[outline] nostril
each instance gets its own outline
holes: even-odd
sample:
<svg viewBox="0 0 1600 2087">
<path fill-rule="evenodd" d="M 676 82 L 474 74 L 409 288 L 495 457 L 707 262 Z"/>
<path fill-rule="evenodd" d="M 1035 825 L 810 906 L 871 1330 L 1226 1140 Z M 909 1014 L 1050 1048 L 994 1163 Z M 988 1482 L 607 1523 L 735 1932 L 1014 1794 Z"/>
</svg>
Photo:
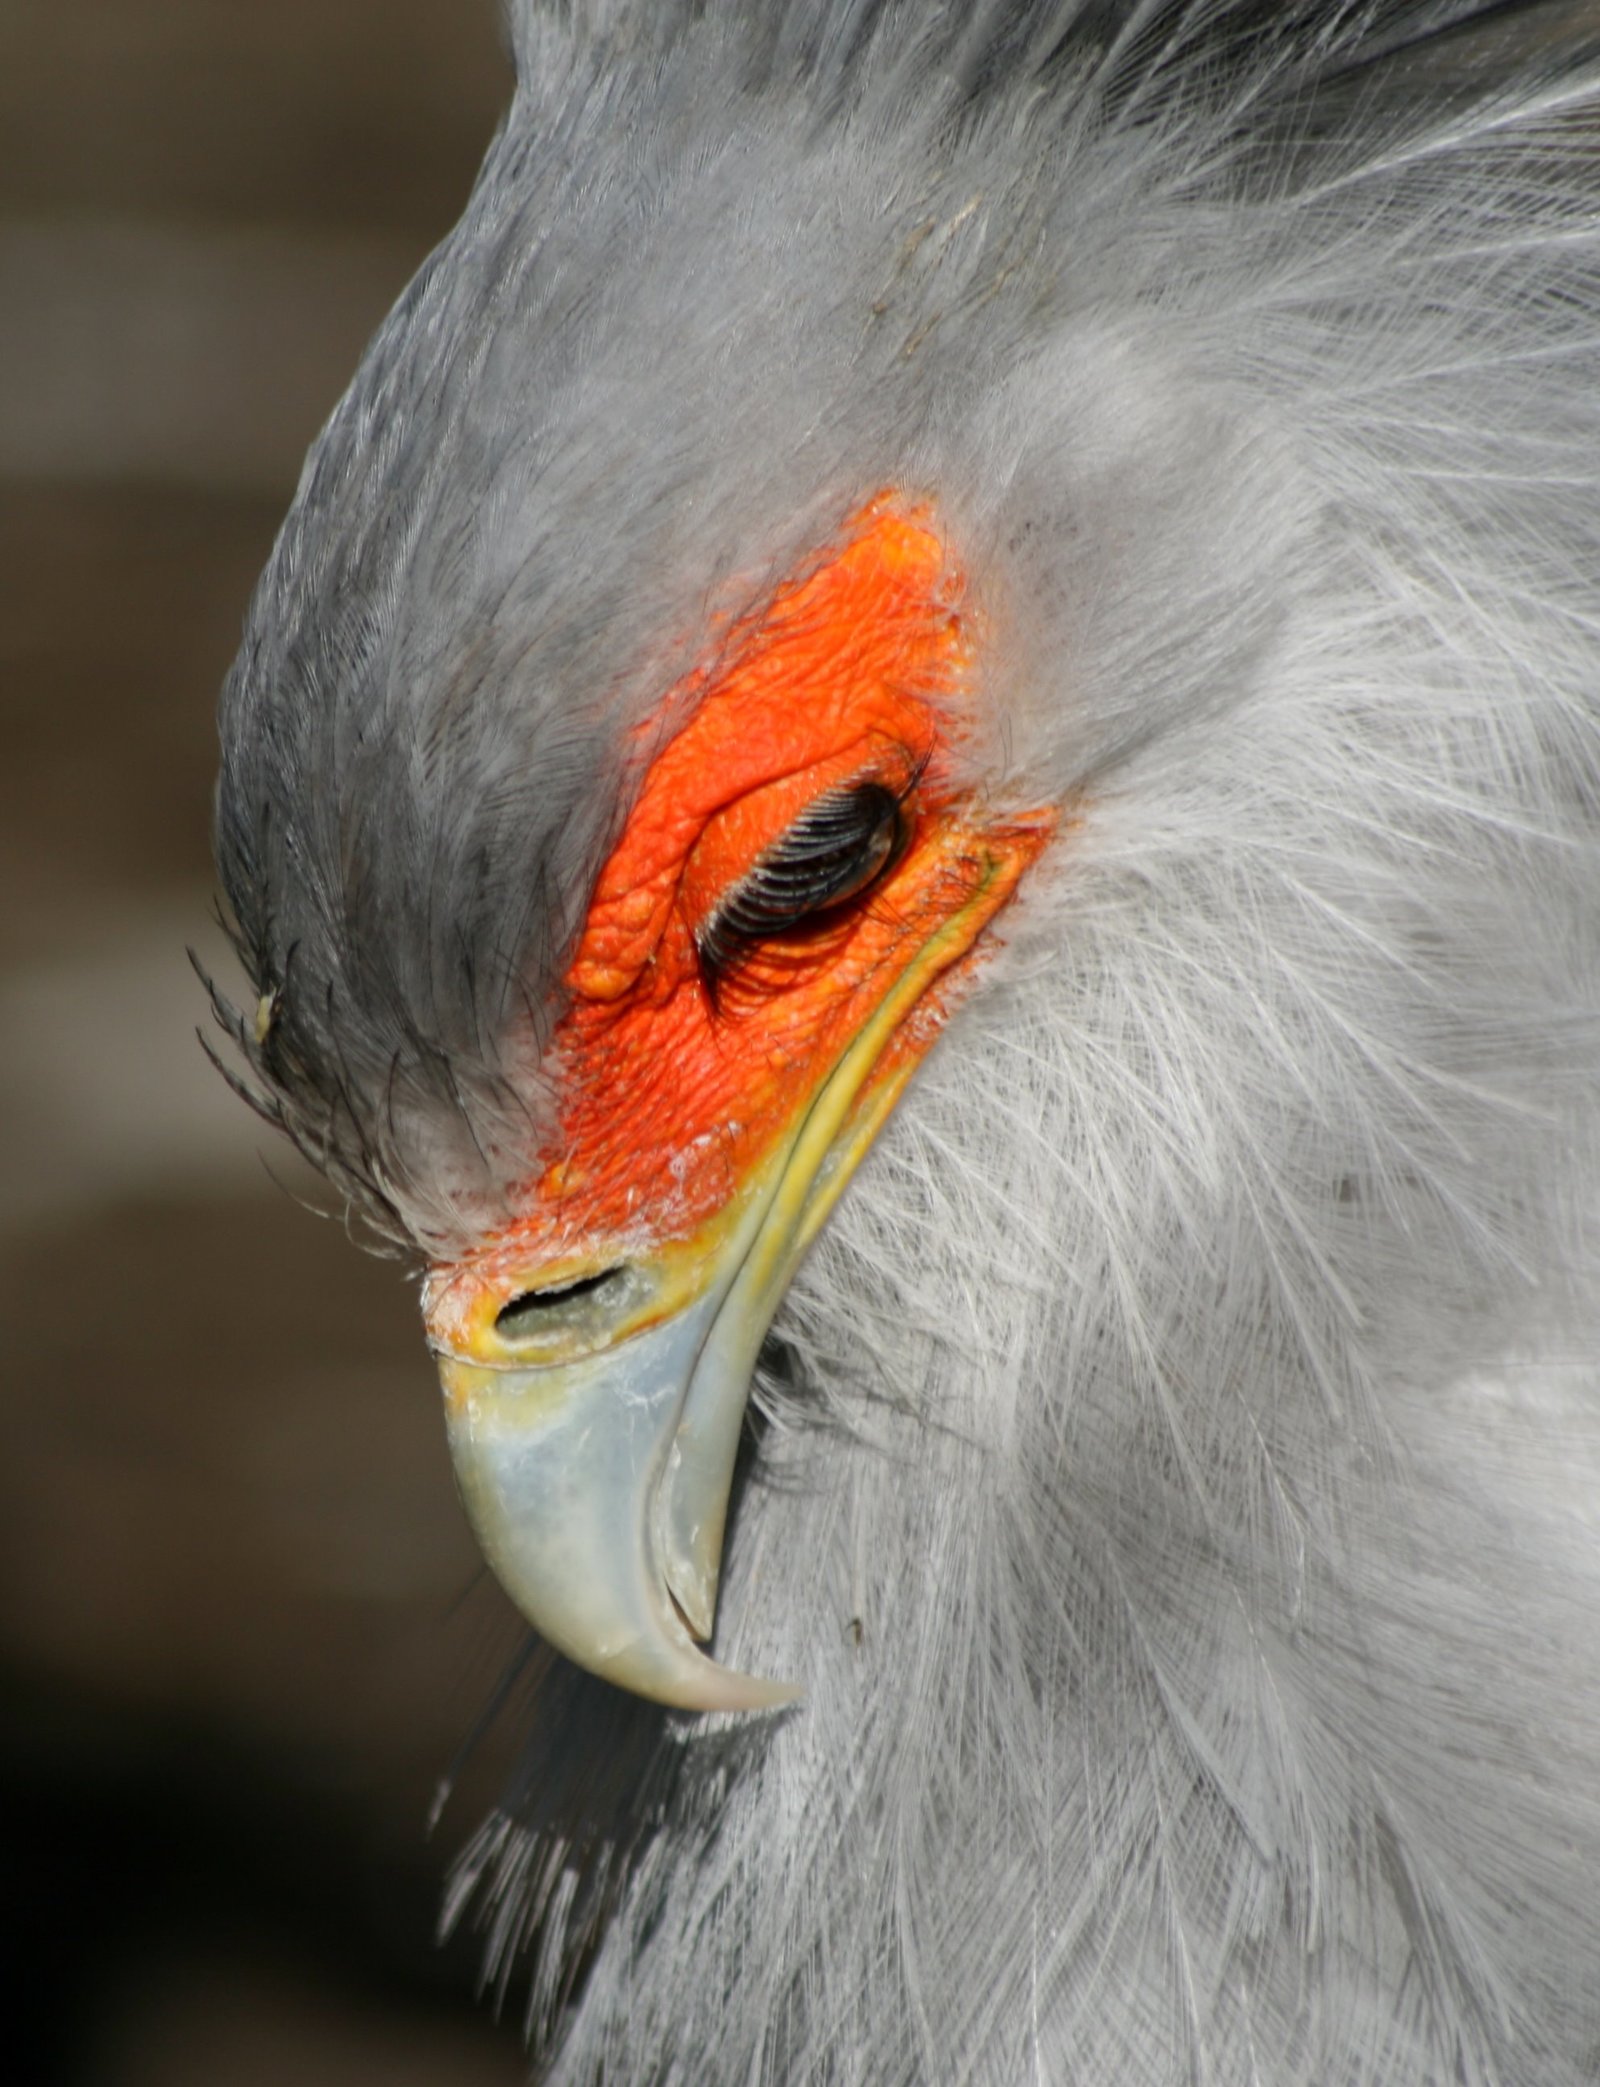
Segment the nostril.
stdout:
<svg viewBox="0 0 1600 2087">
<path fill-rule="evenodd" d="M 542 1330 L 551 1313 L 580 1299 L 590 1297 L 616 1283 L 624 1272 L 622 1268 L 611 1268 L 592 1275 L 581 1276 L 569 1282 L 525 1291 L 511 1298 L 496 1314 L 496 1330 L 509 1337 Z"/>
</svg>

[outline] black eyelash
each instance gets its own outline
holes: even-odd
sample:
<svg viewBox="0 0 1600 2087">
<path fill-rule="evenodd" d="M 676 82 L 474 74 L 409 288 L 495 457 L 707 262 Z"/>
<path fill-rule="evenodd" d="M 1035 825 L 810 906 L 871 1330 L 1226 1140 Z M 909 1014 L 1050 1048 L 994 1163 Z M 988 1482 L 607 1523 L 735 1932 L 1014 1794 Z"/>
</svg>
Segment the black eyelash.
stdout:
<svg viewBox="0 0 1600 2087">
<path fill-rule="evenodd" d="M 868 781 L 826 792 L 811 804 L 776 842 L 765 850 L 700 931 L 696 940 L 710 990 L 743 945 L 783 936 L 860 896 L 883 875 L 901 851 L 906 833 L 901 797 L 882 784 Z"/>
</svg>

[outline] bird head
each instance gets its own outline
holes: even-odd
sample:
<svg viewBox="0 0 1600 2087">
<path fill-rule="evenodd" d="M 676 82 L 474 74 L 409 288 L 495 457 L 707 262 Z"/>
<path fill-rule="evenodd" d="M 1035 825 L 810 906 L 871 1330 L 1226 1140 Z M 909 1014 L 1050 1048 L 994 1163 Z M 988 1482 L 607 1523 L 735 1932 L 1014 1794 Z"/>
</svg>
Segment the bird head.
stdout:
<svg viewBox="0 0 1600 2087">
<path fill-rule="evenodd" d="M 1017 134 L 1009 105 L 957 67 L 921 109 L 906 104 L 903 61 L 847 123 L 779 86 L 708 102 L 704 58 L 738 59 L 747 30 L 708 25 L 652 54 L 655 114 L 618 166 L 618 80 L 643 61 L 600 39 L 532 70 L 467 216 L 388 324 L 314 454 L 225 698 L 219 856 L 263 1013 L 244 1044 L 277 1113 L 321 1163 L 429 1262 L 424 1301 L 463 1498 L 494 1569 L 549 1640 L 599 1673 L 680 1706 L 755 1707 L 790 1693 L 707 1662 L 733 1457 L 761 1340 L 806 1250 L 951 1012 L 994 970 L 1046 962 L 1048 910 L 1012 901 L 1143 749 L 1171 760 L 1207 717 L 1245 702 L 1285 622 L 1307 530 L 1272 414 L 1186 372 L 1181 341 L 1151 346 L 1127 317 L 1130 270 L 1153 290 L 1169 258 L 1151 225 L 1141 254 L 1096 221 L 1093 194 L 1116 170 L 1086 134 L 1075 199 L 1051 169 L 1059 133 Z"/>
</svg>

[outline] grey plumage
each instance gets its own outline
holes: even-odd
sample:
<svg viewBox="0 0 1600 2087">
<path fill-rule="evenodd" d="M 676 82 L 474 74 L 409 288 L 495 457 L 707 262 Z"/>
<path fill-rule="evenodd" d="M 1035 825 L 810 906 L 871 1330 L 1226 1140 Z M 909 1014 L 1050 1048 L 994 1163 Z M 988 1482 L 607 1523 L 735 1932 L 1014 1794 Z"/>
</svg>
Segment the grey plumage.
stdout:
<svg viewBox="0 0 1600 2087">
<path fill-rule="evenodd" d="M 979 980 L 799 1276 L 760 1385 L 768 1417 L 734 1532 L 721 1613 L 736 1661 L 807 1681 L 802 1710 L 746 1731 L 600 1703 L 599 1684 L 552 1679 L 548 1717 L 610 1718 L 615 1786 L 546 1739 L 525 1802 L 474 1844 L 458 1896 L 487 1891 L 503 1958 L 536 1919 L 533 2009 L 573 2081 L 1565 2083 L 1600 2080 L 1600 1411 L 1594 1369 L 1600 759 L 1600 21 L 1575 5 L 793 5 L 515 8 L 518 94 L 462 221 L 383 328 L 312 455 L 224 697 L 218 858 L 264 1016 L 231 1022 L 263 1103 L 396 1235 L 438 1256 L 496 1224 L 544 1121 L 561 963 L 652 744 L 635 729 L 725 629 L 884 485 L 927 499 L 972 581 L 988 633 L 966 764 L 994 804 L 1068 808 Z M 555 2021 L 567 1958 L 592 1951 L 572 2013 Z"/>
</svg>

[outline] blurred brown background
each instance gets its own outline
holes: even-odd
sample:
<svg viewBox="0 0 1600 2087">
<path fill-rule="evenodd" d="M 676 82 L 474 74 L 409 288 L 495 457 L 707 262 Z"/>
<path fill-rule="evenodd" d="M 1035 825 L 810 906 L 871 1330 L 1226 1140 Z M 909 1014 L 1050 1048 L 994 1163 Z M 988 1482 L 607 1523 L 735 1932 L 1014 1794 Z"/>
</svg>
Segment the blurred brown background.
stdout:
<svg viewBox="0 0 1600 2087">
<path fill-rule="evenodd" d="M 0 11 L 0 1166 L 0 1861 L 13 1938 L 5 1953 L 6 2080 L 125 2087 L 516 2081 L 524 2074 L 517 2039 L 472 2001 L 475 1947 L 432 1943 L 440 1875 L 495 1778 L 494 1744 L 430 1840 L 428 1800 L 516 1636 L 480 1573 L 453 1497 L 411 1290 L 299 1207 L 262 1162 L 269 1140 L 206 1068 L 193 1033 L 205 1010 L 184 946 L 226 963 L 211 913 L 208 829 L 215 693 L 303 451 L 384 309 L 459 210 L 509 84 L 489 0 L 6 0 Z"/>
</svg>

